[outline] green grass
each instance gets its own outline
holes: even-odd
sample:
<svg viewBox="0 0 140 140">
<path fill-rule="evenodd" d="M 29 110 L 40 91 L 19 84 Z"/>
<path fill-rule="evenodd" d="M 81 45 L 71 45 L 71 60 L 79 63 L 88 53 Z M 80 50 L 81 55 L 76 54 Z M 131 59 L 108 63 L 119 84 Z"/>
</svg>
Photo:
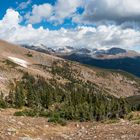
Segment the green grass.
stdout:
<svg viewBox="0 0 140 140">
<path fill-rule="evenodd" d="M 24 110 L 15 112 L 14 115 L 15 116 L 23 116 L 38 117 L 43 117 L 48 118 L 48 122 L 50 122 L 62 125 L 63 126 L 65 126 L 67 124 L 65 119 L 61 118 L 59 114 L 59 113 L 54 112 L 50 112 L 50 113 L 46 111 L 39 111 L 32 109 L 26 109 Z"/>
<path fill-rule="evenodd" d="M 107 124 L 112 124 L 120 122 L 119 121 L 119 119 L 112 119 L 110 120 L 105 120 L 101 121 L 102 123 Z"/>
<path fill-rule="evenodd" d="M 50 122 L 62 125 L 62 126 L 66 126 L 67 124 L 66 120 L 61 118 L 50 117 L 48 120 L 48 122 Z"/>
<path fill-rule="evenodd" d="M 18 111 L 14 113 L 14 116 L 27 116 L 34 117 L 38 117 L 39 115 L 38 111 L 36 111 L 32 109 L 26 109 L 22 111 Z"/>
</svg>

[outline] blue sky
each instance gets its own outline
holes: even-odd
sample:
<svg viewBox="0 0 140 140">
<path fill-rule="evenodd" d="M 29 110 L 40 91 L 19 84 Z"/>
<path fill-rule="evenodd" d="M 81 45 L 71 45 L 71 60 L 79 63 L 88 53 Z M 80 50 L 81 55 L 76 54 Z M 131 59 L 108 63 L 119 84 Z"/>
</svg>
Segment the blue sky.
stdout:
<svg viewBox="0 0 140 140">
<path fill-rule="evenodd" d="M 32 6 L 32 5 L 36 4 L 39 5 L 44 3 L 48 3 L 53 4 L 55 3 L 55 0 L 35 0 L 31 1 L 31 2 L 28 6 L 27 8 L 23 9 L 18 9 L 19 4 L 21 4 L 23 2 L 28 2 L 25 0 L 19 0 L 18 2 L 18 0 L 14 2 L 13 1 L 15 0 L 8 0 L 4 1 L 6 0 L 1 0 L 0 2 L 0 6 L 1 4 L 2 8 L 0 8 L 0 18 L 4 18 L 3 17 L 5 14 L 7 9 L 10 8 L 17 10 L 22 13 L 24 11 L 26 13 L 30 11 Z M 37 27 L 41 25 L 42 24 L 44 24 L 45 27 L 47 25 L 43 23 L 39 23 L 41 24 L 37 26 Z M 50 26 L 49 24 L 48 26 Z"/>
<path fill-rule="evenodd" d="M 47 3 L 47 4 L 51 4 L 53 6 L 57 2 L 56 0 L 16 0 L 14 3 L 13 0 L 9 0 L 5 1 L 6 0 L 1 0 L 0 3 L 0 4 L 2 7 L 0 10 L 0 18 L 4 18 L 3 17 L 5 14 L 7 9 L 10 8 L 17 10 L 22 16 L 25 16 L 26 13 L 31 12 L 33 4 L 34 5 L 41 5 Z M 49 21 L 42 21 L 38 23 L 34 23 L 33 26 L 35 28 L 39 28 L 41 26 L 45 27 L 43 28 L 48 28 L 52 30 L 56 30 L 62 28 L 60 27 L 69 28 L 74 28 L 78 25 L 77 24 L 72 22 L 71 19 L 72 18 L 66 18 L 62 24 L 57 24 L 56 26 L 53 22 L 53 24 L 48 22 Z M 27 4 L 27 7 L 22 9 L 21 7 L 20 9 L 20 4 L 24 3 L 28 3 L 28 1 L 29 1 L 29 4 Z M 76 13 L 77 11 L 77 13 L 81 13 L 83 12 L 83 8 L 81 7 L 77 7 Z M 26 20 L 23 20 L 20 24 L 25 26 L 26 24 L 27 26 Z"/>
<path fill-rule="evenodd" d="M 105 48 L 118 47 L 140 51 L 140 16 L 140 0 L 87 0 L 27 0 L 0 0 L 0 38 L 17 44 L 43 44 L 49 47 L 60 47 L 68 45 L 75 47 L 85 47 L 102 49 Z"/>
</svg>

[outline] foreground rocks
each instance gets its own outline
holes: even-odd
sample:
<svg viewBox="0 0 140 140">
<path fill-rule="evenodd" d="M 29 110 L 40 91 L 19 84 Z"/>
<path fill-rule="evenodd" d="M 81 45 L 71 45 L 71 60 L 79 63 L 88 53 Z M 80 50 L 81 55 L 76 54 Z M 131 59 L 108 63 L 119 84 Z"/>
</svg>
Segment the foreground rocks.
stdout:
<svg viewBox="0 0 140 140">
<path fill-rule="evenodd" d="M 20 117 L 13 116 L 13 113 L 17 110 L 11 109 L 7 109 L 5 110 L 1 110 L 0 113 L 0 140 L 140 140 L 140 125 L 136 123 L 127 121 L 128 120 L 120 120 L 119 122 L 115 123 L 106 123 L 88 122 L 82 123 L 74 122 L 68 123 L 68 125 L 67 126 L 63 126 L 57 125 L 50 123 L 47 122 L 47 119 L 43 118 Z"/>
</svg>

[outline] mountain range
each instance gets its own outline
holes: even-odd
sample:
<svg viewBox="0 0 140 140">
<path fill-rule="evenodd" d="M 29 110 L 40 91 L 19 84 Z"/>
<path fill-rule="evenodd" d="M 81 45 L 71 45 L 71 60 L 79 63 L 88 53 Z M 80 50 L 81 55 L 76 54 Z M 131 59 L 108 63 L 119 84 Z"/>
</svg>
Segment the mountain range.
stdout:
<svg viewBox="0 0 140 140">
<path fill-rule="evenodd" d="M 139 83 L 135 77 L 125 73 L 125 72 L 120 71 L 106 70 L 93 67 L 88 67 L 78 63 L 70 61 L 68 61 L 64 59 L 51 54 L 42 53 L 24 48 L 23 48 L 19 46 L 8 43 L 4 41 L 0 41 L 0 52 L 1 50 L 0 59 L 0 86 L 2 91 L 6 93 L 9 89 L 9 83 L 12 82 L 16 79 L 20 80 L 24 72 L 28 72 L 32 74 L 33 75 L 39 75 L 43 77 L 48 80 L 55 79 L 58 84 L 63 84 L 74 79 L 77 81 L 81 81 L 86 82 L 88 81 L 107 91 L 108 93 L 117 97 L 121 97 L 122 96 L 126 97 L 135 95 L 139 94 Z M 66 68 L 68 76 L 71 72 L 71 76 L 68 77 L 62 73 L 58 71 L 58 74 L 54 74 L 52 70 L 53 70 L 54 66 L 64 72 Z M 72 57 L 67 59 L 71 59 L 74 54 L 70 54 L 72 55 L 64 55 L 63 57 L 68 57 Z M 81 62 L 83 57 L 83 56 L 80 58 L 81 55 L 78 55 L 78 59 L 79 57 Z M 82 49 L 79 50 L 83 52 L 87 51 L 88 50 Z M 102 60 L 97 60 L 102 62 L 104 60 L 100 59 Z M 86 59 L 84 58 L 84 62 L 86 62 Z M 76 58 L 74 55 L 74 59 Z M 117 59 L 113 59 L 116 60 L 117 62 Z M 71 49 L 73 48 L 68 48 Z M 120 92 L 117 91 L 119 90 Z"/>
<path fill-rule="evenodd" d="M 45 117 L 48 122 L 58 123 L 62 125 L 66 125 L 67 121 L 97 121 L 101 121 L 114 119 L 123 118 L 127 115 L 132 111 L 138 111 L 140 107 L 139 103 L 140 99 L 140 80 L 139 78 L 128 73 L 123 71 L 114 70 L 110 70 L 94 67 L 65 59 L 61 57 L 70 56 L 68 52 L 63 55 L 51 49 L 47 52 L 40 52 L 33 50 L 29 49 L 0 40 L 0 99 L 0 108 L 15 108 L 15 116 L 23 116 L 26 120 L 25 116 L 38 117 Z M 107 56 L 109 52 L 114 55 L 114 54 L 127 53 L 125 50 L 115 48 L 103 53 Z M 77 54 L 80 55 L 84 52 L 90 53 L 85 49 L 80 49 Z M 70 47 L 66 48 L 70 50 L 74 48 Z M 62 52 L 62 48 L 58 50 Z M 99 60 L 103 60 L 102 58 Z M 17 121 L 18 117 L 16 117 Z"/>
<path fill-rule="evenodd" d="M 73 61 L 79 62 L 83 64 L 84 64 L 101 68 L 117 70 L 120 70 L 128 72 L 136 76 L 140 77 L 140 54 L 137 52 L 131 50 L 127 50 L 120 48 L 101 49 L 97 49 L 81 48 L 76 48 L 69 46 L 63 47 L 49 48 L 43 45 L 35 46 L 21 45 L 26 48 L 31 49 L 48 54 L 54 55 L 66 59 Z"/>
</svg>

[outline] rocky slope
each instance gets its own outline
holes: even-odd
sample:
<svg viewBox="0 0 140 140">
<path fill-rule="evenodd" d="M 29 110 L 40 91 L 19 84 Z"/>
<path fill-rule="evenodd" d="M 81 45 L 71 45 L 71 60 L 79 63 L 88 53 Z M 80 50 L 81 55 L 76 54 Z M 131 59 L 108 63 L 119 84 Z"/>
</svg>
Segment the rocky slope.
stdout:
<svg viewBox="0 0 140 140">
<path fill-rule="evenodd" d="M 69 46 L 63 47 L 52 49 L 54 48 L 49 48 L 43 45 L 37 46 L 33 46 L 23 45 L 23 47 L 27 48 L 41 52 L 48 54 L 50 54 L 73 61 L 79 62 L 83 64 L 86 64 L 91 66 L 95 66 L 101 68 L 111 69 L 118 70 L 122 70 L 130 73 L 139 77 L 140 77 L 139 68 L 140 70 L 140 53 L 131 50 L 127 50 L 120 48 L 101 49 L 77 48 L 76 48 Z M 138 67 L 137 68 L 137 69 L 134 68 Z"/>
<path fill-rule="evenodd" d="M 128 97 L 130 101 L 135 94 L 135 98 L 140 95 L 140 80 L 137 78 L 127 73 L 123 72 L 104 70 L 106 69 L 92 68 L 88 67 L 75 62 L 68 61 L 58 57 L 30 50 L 8 43 L 4 41 L 0 41 L 0 89 L 2 93 L 2 97 L 12 93 L 13 89 L 16 98 L 10 98 L 13 99 L 17 99 L 10 107 L 17 107 L 24 102 L 19 102 L 19 100 L 24 101 L 19 97 L 23 97 L 23 92 L 25 93 L 27 98 L 22 109 L 0 109 L 0 139 L 5 140 L 70 140 L 76 140 L 80 139 L 83 140 L 88 139 L 90 140 L 95 139 L 105 140 L 103 139 L 112 140 L 116 139 L 119 140 L 138 140 L 140 136 L 139 111 L 135 118 L 133 114 L 127 116 L 123 116 L 124 119 L 114 120 L 103 119 L 99 122 L 95 122 L 95 120 L 83 122 L 73 121 L 73 118 L 68 118 L 71 114 L 71 113 L 80 115 L 75 120 L 80 120 L 85 119 L 87 114 L 93 114 L 92 109 L 87 111 L 87 107 L 95 103 L 91 103 L 91 97 L 95 102 L 98 101 L 94 110 L 96 114 L 96 120 L 99 120 L 99 116 L 102 116 L 102 111 L 103 113 L 106 105 L 106 112 L 112 107 L 118 108 L 117 111 L 113 108 L 111 110 L 117 116 L 119 112 L 126 111 L 122 102 L 117 102 L 118 98 L 111 98 L 112 96 L 119 97 Z M 64 117 L 67 121 L 67 126 L 57 125 L 54 119 L 64 119 Z M 60 102 L 53 102 L 48 105 L 47 99 L 52 99 L 52 95 L 49 93 L 53 94 L 53 99 Z M 35 103 L 40 103 L 39 98 L 33 98 L 36 97 L 40 97 L 39 93 L 35 96 L 33 95 L 40 92 L 42 106 Z M 38 101 L 33 104 L 37 106 L 30 107 L 30 101 Z M 75 90 L 70 93 L 68 89 L 68 85 L 72 85 L 70 90 Z M 72 107 L 73 103 L 76 103 L 75 108 L 70 108 L 68 107 Z M 0 97 L 0 99 L 1 106 L 4 105 Z M 94 96 L 93 92 L 100 95 L 98 96 Z M 81 114 L 77 111 L 83 111 L 80 113 L 88 113 L 86 114 Z M 71 106 L 66 106 L 68 101 Z M 79 91 L 75 92 L 80 87 L 80 95 Z M 89 104 L 85 102 L 89 99 Z M 77 99 L 79 100 L 72 101 L 72 99 Z M 65 114 L 69 116 L 60 116 Z M 60 123 L 64 125 L 65 121 Z M 56 92 L 55 87 L 59 91 Z M 97 114 L 99 110 L 101 114 Z M 50 120 L 54 122 L 50 124 Z M 57 98 L 55 94 L 58 93 Z M 128 114 L 124 112 L 123 115 Z M 108 113 L 112 116 L 111 112 Z M 37 78 L 41 78 L 38 81 Z M 87 92 L 91 91 L 91 94 Z M 72 111 L 75 109 L 75 112 Z M 33 117 L 26 117 L 31 116 Z"/>
<path fill-rule="evenodd" d="M 107 93 L 113 95 L 117 97 L 126 97 L 140 94 L 139 78 L 136 78 L 128 74 L 121 72 L 111 71 L 95 68 L 90 68 L 86 66 L 84 66 L 78 63 L 67 61 L 58 57 L 30 50 L 8 43 L 4 41 L 0 41 L 0 52 L 1 50 L 0 57 L 0 90 L 7 94 L 10 87 L 10 83 L 15 79 L 21 80 L 20 79 L 23 74 L 23 72 L 28 72 L 32 74 L 33 75 L 39 75 L 45 78 L 46 79 L 52 79 L 52 78 L 56 79 L 58 83 L 64 84 L 70 81 L 71 79 L 65 75 L 62 75 L 63 71 L 62 73 L 53 73 L 52 68 L 57 68 L 62 70 L 67 69 L 68 74 L 71 73 L 74 78 L 74 79 L 85 82 L 90 81 L 93 85 L 95 84 L 101 89 L 107 91 Z"/>
<path fill-rule="evenodd" d="M 13 109 L 8 109 L 4 110 L 0 110 L 0 139 L 3 140 L 80 140 L 87 140 L 85 139 L 92 140 L 115 140 L 113 139 L 120 140 L 139 140 L 140 138 L 140 126 L 137 121 L 119 120 L 116 122 L 106 122 L 102 123 L 92 122 L 85 122 L 81 123 L 77 122 L 69 122 L 66 126 L 62 126 L 50 123 L 48 123 L 46 118 L 39 118 L 35 117 L 35 118 L 28 117 L 22 116 L 24 117 L 19 117 L 13 116 L 13 113 L 17 110 Z M 140 113 L 139 116 L 140 118 Z"/>
</svg>

